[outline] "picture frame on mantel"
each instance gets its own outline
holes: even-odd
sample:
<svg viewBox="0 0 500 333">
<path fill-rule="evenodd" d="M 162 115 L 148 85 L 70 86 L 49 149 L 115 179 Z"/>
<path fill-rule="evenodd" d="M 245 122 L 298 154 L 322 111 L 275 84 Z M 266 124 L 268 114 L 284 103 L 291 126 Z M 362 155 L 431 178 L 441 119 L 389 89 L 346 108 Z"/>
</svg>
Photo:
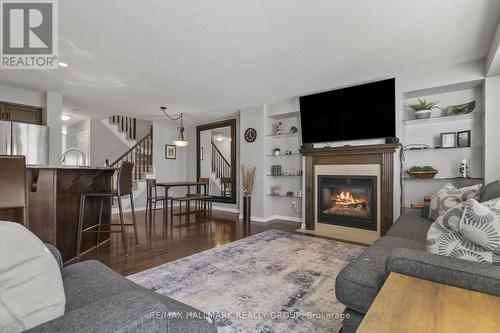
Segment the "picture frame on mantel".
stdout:
<svg viewBox="0 0 500 333">
<path fill-rule="evenodd" d="M 167 144 L 166 146 L 165 144 L 165 159 L 171 159 L 175 160 L 176 158 L 176 147 L 175 145 L 171 145 Z"/>
</svg>

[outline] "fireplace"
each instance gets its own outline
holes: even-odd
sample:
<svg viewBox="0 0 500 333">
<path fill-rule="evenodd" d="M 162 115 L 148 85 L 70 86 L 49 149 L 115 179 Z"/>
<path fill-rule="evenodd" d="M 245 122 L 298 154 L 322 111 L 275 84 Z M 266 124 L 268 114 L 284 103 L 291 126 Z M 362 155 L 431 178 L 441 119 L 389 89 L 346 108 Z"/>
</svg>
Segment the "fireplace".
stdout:
<svg viewBox="0 0 500 333">
<path fill-rule="evenodd" d="M 377 230 L 377 176 L 348 176 L 318 175 L 318 197 L 317 195 L 318 222 L 321 223 L 371 230 Z"/>
</svg>

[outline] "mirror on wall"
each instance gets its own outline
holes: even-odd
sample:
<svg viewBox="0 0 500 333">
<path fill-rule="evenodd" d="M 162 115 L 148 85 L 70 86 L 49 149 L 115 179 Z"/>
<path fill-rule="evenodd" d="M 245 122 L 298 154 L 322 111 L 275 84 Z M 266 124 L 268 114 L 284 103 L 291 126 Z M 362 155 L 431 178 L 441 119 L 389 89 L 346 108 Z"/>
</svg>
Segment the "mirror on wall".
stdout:
<svg viewBox="0 0 500 333">
<path fill-rule="evenodd" d="M 213 201 L 229 203 L 236 203 L 236 139 L 236 119 L 232 119 L 214 123 L 197 126 L 197 178 L 200 180 L 208 180 L 209 184 L 208 189 L 208 193 L 213 197 Z"/>
</svg>

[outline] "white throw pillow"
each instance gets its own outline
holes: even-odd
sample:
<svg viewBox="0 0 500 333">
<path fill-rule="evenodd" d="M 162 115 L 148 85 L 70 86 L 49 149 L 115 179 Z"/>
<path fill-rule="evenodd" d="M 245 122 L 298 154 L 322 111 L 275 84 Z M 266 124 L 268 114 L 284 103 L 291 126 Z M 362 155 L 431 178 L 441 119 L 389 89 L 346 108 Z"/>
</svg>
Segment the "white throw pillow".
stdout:
<svg viewBox="0 0 500 333">
<path fill-rule="evenodd" d="M 472 198 L 477 198 L 475 197 L 479 195 L 482 185 L 483 184 L 479 184 L 461 188 L 459 189 L 455 188 L 451 183 L 447 183 L 431 197 L 431 202 L 429 208 L 429 218 L 434 221 L 440 216 L 441 216 L 448 210 Z"/>
<path fill-rule="evenodd" d="M 55 258 L 40 239 L 20 224 L 11 222 L 0 221 L 0 332 L 6 333 L 23 331 L 63 315 L 65 308 L 65 297 L 61 273 Z"/>
<path fill-rule="evenodd" d="M 432 224 L 427 235 L 427 251 L 431 253 L 453 257 L 466 260 L 500 265 L 500 197 L 486 202 L 480 203 L 473 199 L 468 200 L 447 211 Z"/>
</svg>

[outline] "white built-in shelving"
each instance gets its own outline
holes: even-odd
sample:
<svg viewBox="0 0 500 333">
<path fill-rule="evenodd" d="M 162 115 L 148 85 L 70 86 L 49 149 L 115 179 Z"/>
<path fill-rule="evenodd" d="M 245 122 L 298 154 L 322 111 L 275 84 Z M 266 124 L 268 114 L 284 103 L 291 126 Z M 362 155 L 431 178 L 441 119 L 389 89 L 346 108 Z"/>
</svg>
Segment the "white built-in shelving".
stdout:
<svg viewBox="0 0 500 333">
<path fill-rule="evenodd" d="M 275 104 L 267 105 L 265 119 L 264 161 L 265 174 L 264 185 L 265 196 L 276 199 L 266 202 L 265 209 L 267 216 L 273 215 L 288 216 L 294 219 L 301 219 L 302 193 L 302 176 L 297 174 L 285 174 L 273 175 L 271 169 L 273 165 L 281 165 L 283 171 L 290 173 L 297 173 L 302 170 L 302 157 L 299 152 L 301 145 L 300 120 L 300 112 L 298 111 L 298 99 L 291 99 L 288 101 L 280 102 Z M 272 194 L 271 186 L 280 185 L 281 189 L 280 194 Z M 282 125 L 283 134 L 276 134 L 276 126 L 280 121 Z M 281 150 L 281 154 L 273 154 L 276 148 Z M 291 132 L 292 127 L 297 128 L 296 132 Z M 293 195 L 288 195 L 288 192 L 293 192 Z M 286 155 L 287 151 L 292 153 Z"/>
<path fill-rule="evenodd" d="M 405 92 L 403 93 L 402 120 L 403 129 L 402 142 L 403 146 L 414 144 L 428 145 L 430 149 L 408 149 L 404 151 L 405 159 L 403 167 L 403 190 L 404 198 L 403 207 L 409 207 L 413 204 L 423 202 L 423 196 L 433 194 L 448 181 L 458 187 L 482 182 L 484 177 L 483 167 L 484 163 L 484 105 L 483 100 L 484 80 L 475 80 L 455 83 Z M 471 147 L 440 148 L 440 133 L 446 133 L 464 131 L 471 130 Z M 414 114 L 407 105 L 417 102 L 417 98 L 422 98 L 428 101 L 438 101 L 439 109 L 434 109 L 430 119 L 414 119 Z M 405 172 L 414 165 L 418 166 L 431 165 L 440 171 L 434 179 L 418 179 L 410 178 Z M 476 106 L 472 113 L 445 117 L 443 109 L 449 106 L 467 103 L 476 100 Z M 462 159 L 469 159 L 471 164 L 470 174 L 471 178 L 466 179 L 458 178 L 458 165 Z"/>
</svg>

